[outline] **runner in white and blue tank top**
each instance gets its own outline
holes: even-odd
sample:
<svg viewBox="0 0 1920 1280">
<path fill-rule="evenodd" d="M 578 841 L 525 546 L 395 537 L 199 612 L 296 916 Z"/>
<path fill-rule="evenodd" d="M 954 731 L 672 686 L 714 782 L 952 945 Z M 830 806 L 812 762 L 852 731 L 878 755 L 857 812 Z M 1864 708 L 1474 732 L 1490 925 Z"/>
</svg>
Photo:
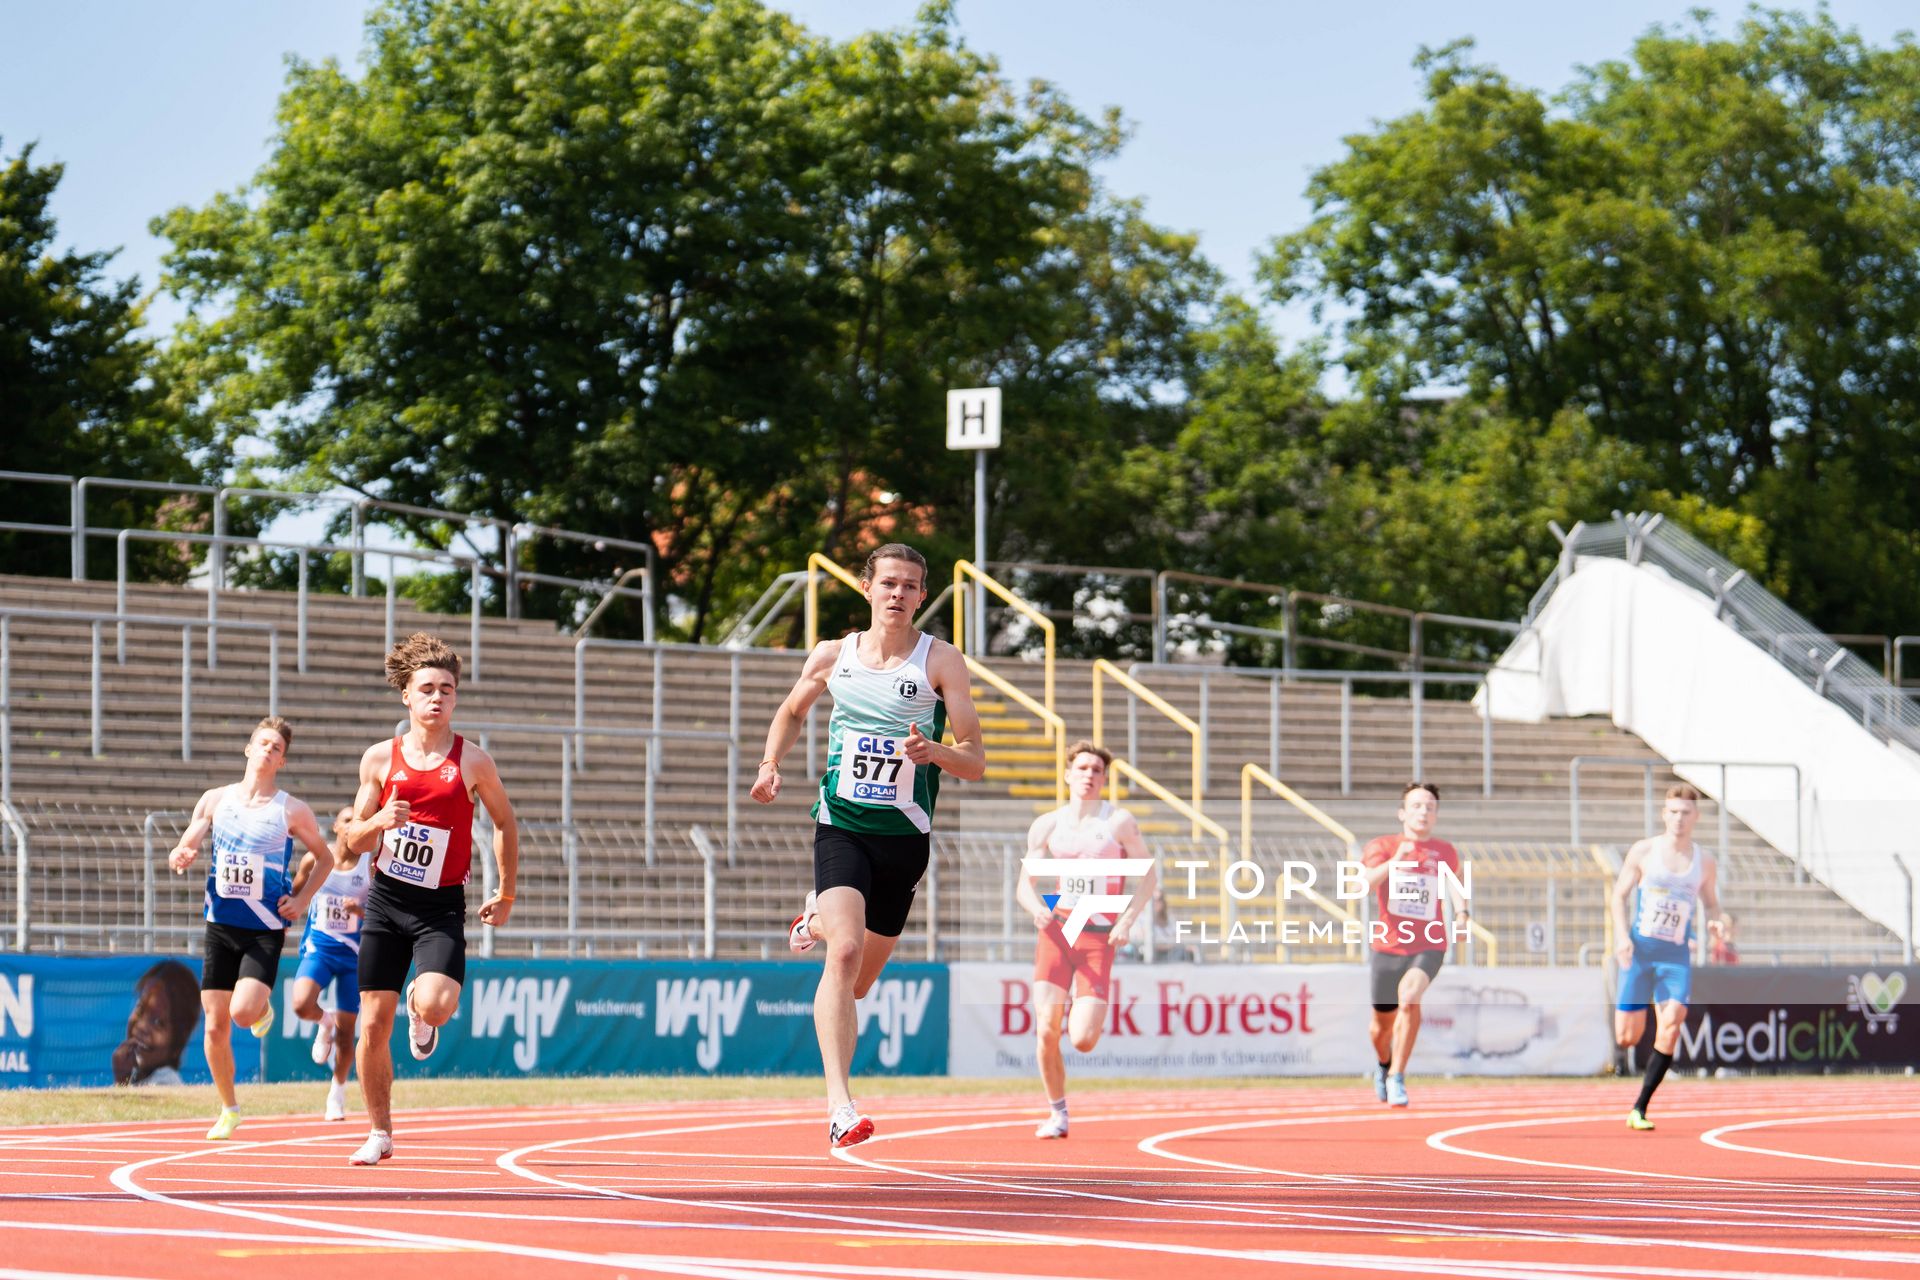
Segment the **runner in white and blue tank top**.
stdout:
<svg viewBox="0 0 1920 1280">
<path fill-rule="evenodd" d="M 264 1037 L 274 1018 L 271 1000 L 287 925 L 306 913 L 318 884 L 293 888 L 289 866 L 294 841 L 299 841 L 315 859 L 317 874 L 323 878 L 332 869 L 333 851 L 322 841 L 310 808 L 274 785 L 292 738 L 291 725 L 271 715 L 258 723 L 246 746 L 247 771 L 241 782 L 208 790 L 199 799 L 188 827 L 167 860 L 175 874 L 182 874 L 197 860 L 201 844 L 211 839 L 212 852 L 204 894 L 205 941 L 200 982 L 204 1020 L 203 1047 L 223 1109 L 207 1137 L 218 1140 L 230 1137 L 240 1122 L 229 1033 L 234 1020 Z"/>
<path fill-rule="evenodd" d="M 871 609 L 868 629 L 814 647 L 794 687 L 773 719 L 751 795 L 759 803 L 771 803 L 781 792 L 780 758 L 791 749 L 820 694 L 834 694 L 827 768 L 814 799 L 814 889 L 788 931 L 791 948 L 806 952 L 824 940 L 828 954 L 814 1004 L 827 1086 L 830 1146 L 848 1146 L 870 1137 L 874 1126 L 851 1101 L 849 1075 L 856 1040 L 854 1002 L 876 982 L 902 931 L 930 855 L 930 830 L 942 772 L 971 781 L 984 776 L 985 758 L 966 659 L 953 646 L 918 632 L 912 619 L 927 597 L 927 564 L 919 552 L 900 544 L 887 544 L 870 554 L 860 580 Z M 950 728 L 955 742 L 940 742 Z"/>
<path fill-rule="evenodd" d="M 1702 907 L 1713 915 L 1708 927 L 1717 934 L 1725 928 L 1718 900 L 1716 863 L 1711 851 L 1691 840 L 1697 820 L 1699 793 L 1689 785 L 1670 787 L 1663 810 L 1664 834 L 1637 842 L 1628 852 L 1612 891 L 1611 910 L 1619 971 L 1615 1018 L 1616 1043 L 1631 1054 L 1645 1034 L 1648 1007 L 1655 1008 L 1657 1024 L 1640 1094 L 1628 1118 L 1628 1128 L 1644 1131 L 1654 1127 L 1645 1115 L 1652 1097 L 1670 1067 L 1691 994 L 1691 939 L 1697 935 L 1696 918 Z"/>
<path fill-rule="evenodd" d="M 353 1065 L 353 1046 L 360 1004 L 358 969 L 361 927 L 373 870 L 370 858 L 353 854 L 345 845 L 345 833 L 353 811 L 349 807 L 338 812 L 333 825 L 335 865 L 313 898 L 299 950 L 301 960 L 289 993 L 294 1015 L 317 1026 L 311 1056 L 316 1065 L 331 1066 L 332 1080 L 323 1113 L 326 1120 L 345 1120 L 345 1087 Z M 303 885 L 315 868 L 310 854 L 303 858 L 295 882 Z M 334 995 L 331 1009 L 323 1009 L 320 996 L 331 986 Z"/>
</svg>

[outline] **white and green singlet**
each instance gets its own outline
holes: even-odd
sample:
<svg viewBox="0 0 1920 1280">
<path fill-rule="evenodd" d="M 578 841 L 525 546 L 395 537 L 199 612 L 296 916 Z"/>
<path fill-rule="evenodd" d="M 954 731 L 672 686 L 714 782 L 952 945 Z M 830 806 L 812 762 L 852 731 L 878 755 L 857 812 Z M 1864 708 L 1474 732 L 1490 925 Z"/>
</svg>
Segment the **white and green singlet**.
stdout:
<svg viewBox="0 0 1920 1280">
<path fill-rule="evenodd" d="M 859 659 L 859 632 L 845 636 L 827 686 L 835 702 L 829 722 L 829 754 L 813 815 L 822 825 L 874 834 L 929 833 L 939 785 L 939 769 L 931 764 L 917 766 L 905 756 L 904 745 L 912 726 L 918 724 L 922 736 L 938 743 L 946 728 L 946 707 L 932 687 L 928 671 L 933 637 L 923 633 L 904 664 L 884 670 L 869 667 Z"/>
</svg>

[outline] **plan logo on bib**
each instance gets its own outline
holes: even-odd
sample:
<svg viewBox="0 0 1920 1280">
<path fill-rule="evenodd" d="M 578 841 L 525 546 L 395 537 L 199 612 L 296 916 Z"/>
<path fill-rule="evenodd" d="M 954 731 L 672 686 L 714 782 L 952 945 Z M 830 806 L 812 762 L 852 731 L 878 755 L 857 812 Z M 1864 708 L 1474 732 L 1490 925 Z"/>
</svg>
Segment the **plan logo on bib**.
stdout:
<svg viewBox="0 0 1920 1280">
<path fill-rule="evenodd" d="M 1049 858 L 1029 856 L 1023 860 L 1024 873 L 1030 877 L 1120 878 L 1137 879 L 1146 876 L 1155 864 L 1152 858 L 1117 859 Z M 1076 941 L 1094 914 L 1124 912 L 1133 900 L 1134 894 L 1083 893 L 1077 895 L 1063 928 L 1063 935 L 1070 945 Z M 1056 906 L 1061 894 L 1041 895 L 1050 908 Z"/>
</svg>

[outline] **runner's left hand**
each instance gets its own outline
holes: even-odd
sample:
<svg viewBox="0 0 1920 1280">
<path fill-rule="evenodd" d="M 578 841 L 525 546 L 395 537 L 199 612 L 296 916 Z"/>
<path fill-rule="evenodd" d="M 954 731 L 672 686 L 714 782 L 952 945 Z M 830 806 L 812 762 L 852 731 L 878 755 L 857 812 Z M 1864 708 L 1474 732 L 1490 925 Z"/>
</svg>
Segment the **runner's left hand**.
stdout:
<svg viewBox="0 0 1920 1280">
<path fill-rule="evenodd" d="M 303 908 L 297 905 L 294 898 L 290 895 L 283 895 L 279 900 L 276 907 L 277 914 L 290 923 L 297 922 L 303 913 Z"/>
<path fill-rule="evenodd" d="M 478 913 L 480 921 L 486 925 L 497 927 L 506 924 L 514 903 L 497 893 L 481 906 Z"/>
<path fill-rule="evenodd" d="M 903 750 L 908 759 L 917 765 L 923 765 L 931 762 L 934 743 L 922 734 L 918 723 L 911 725 L 909 734 L 904 741 Z"/>
</svg>

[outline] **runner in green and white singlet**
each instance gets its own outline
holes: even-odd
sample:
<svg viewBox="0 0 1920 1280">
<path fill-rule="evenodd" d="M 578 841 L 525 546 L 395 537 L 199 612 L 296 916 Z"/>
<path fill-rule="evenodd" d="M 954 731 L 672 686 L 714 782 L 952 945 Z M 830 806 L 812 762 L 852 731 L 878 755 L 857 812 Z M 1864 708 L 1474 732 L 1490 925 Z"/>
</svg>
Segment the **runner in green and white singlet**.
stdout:
<svg viewBox="0 0 1920 1280">
<path fill-rule="evenodd" d="M 835 701 L 828 728 L 829 754 L 813 815 L 822 825 L 871 834 L 928 834 L 939 787 L 939 769 L 916 767 L 904 748 L 916 725 L 928 740 L 938 743 L 947 725 L 946 707 L 927 669 L 934 638 L 923 633 L 904 665 L 884 670 L 868 666 L 859 656 L 861 633 L 855 632 L 840 642 L 840 652 L 826 686 Z"/>
<path fill-rule="evenodd" d="M 985 757 L 965 659 L 953 646 L 918 632 L 911 620 L 926 598 L 927 563 L 917 550 L 892 543 L 871 552 L 860 579 L 872 609 L 869 629 L 817 645 L 771 724 L 752 794 L 756 802 L 771 803 L 782 790 L 778 761 L 793 745 L 820 694 L 833 693 L 828 766 L 818 790 L 814 814 L 814 890 L 788 932 L 794 951 L 809 951 L 824 941 L 827 955 L 813 1009 L 828 1091 L 830 1146 L 848 1146 L 872 1136 L 873 1125 L 851 1101 L 849 1075 L 856 1039 L 855 1000 L 869 992 L 898 941 L 929 859 L 931 821 L 942 772 L 973 781 L 985 775 Z M 950 725 L 955 741 L 951 746 L 939 741 Z"/>
</svg>

